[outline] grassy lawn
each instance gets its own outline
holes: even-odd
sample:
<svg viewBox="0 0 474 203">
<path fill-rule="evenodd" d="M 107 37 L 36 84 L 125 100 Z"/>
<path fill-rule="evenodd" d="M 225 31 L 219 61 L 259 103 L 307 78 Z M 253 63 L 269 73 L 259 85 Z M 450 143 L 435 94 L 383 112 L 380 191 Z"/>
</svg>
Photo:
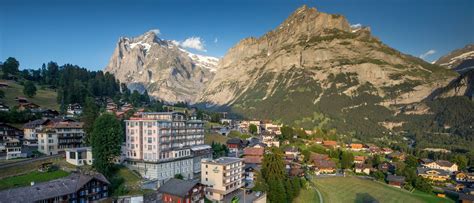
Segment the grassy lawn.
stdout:
<svg viewBox="0 0 474 203">
<path fill-rule="evenodd" d="M 206 134 L 205 137 L 205 144 L 209 144 L 210 145 L 213 141 L 217 143 L 226 144 L 226 142 L 229 138 L 228 137 L 217 134 Z"/>
<path fill-rule="evenodd" d="M 312 188 L 309 185 L 306 189 L 302 189 L 300 192 L 300 194 L 292 201 L 295 203 L 309 203 L 320 202 L 317 192 Z"/>
<path fill-rule="evenodd" d="M 455 202 L 449 199 L 441 198 L 429 194 L 418 192 L 411 193 L 407 191 L 389 186 L 385 184 L 369 180 L 362 179 L 355 177 L 331 177 L 327 178 L 320 178 L 313 180 L 319 190 L 322 194 L 324 202 L 370 202 L 374 201 L 381 202 L 408 202 L 412 203 L 421 202 Z"/>
<path fill-rule="evenodd" d="M 17 166 L 6 168 L 1 169 L 0 172 L 0 179 L 1 179 L 12 176 L 17 175 L 25 174 L 39 169 L 42 163 L 52 162 L 54 164 L 62 166 L 61 164 L 66 162 L 63 158 L 52 158 L 44 160 L 28 163 L 22 164 L 21 166 Z"/>
<path fill-rule="evenodd" d="M 41 106 L 43 108 L 48 108 L 52 109 L 59 110 L 59 105 L 56 100 L 57 98 L 57 94 L 54 90 L 48 89 L 43 89 L 39 86 L 37 86 L 37 90 L 36 95 L 32 98 L 27 98 L 29 101 Z M 11 108 L 17 105 L 17 103 L 14 99 L 17 97 L 27 97 L 23 93 L 23 86 L 16 83 L 16 82 L 12 81 L 0 80 L 0 82 L 8 83 L 10 87 L 6 88 L 1 88 L 1 90 L 5 92 L 5 97 L 1 101 L 3 102 Z"/>
<path fill-rule="evenodd" d="M 149 190 L 145 190 L 141 188 L 141 177 L 140 177 L 127 168 L 122 166 L 120 166 L 116 171 L 114 174 L 111 183 L 115 182 L 119 183 L 116 190 L 112 195 L 115 196 L 132 195 L 141 194 L 145 194 L 153 191 Z"/>
<path fill-rule="evenodd" d="M 61 178 L 69 175 L 69 173 L 61 170 L 57 170 L 57 171 L 48 172 L 44 172 L 34 171 L 23 175 L 15 176 L 3 179 L 0 182 L 0 190 L 17 187 L 28 186 L 33 181 L 36 183 L 44 182 L 52 180 Z"/>
</svg>

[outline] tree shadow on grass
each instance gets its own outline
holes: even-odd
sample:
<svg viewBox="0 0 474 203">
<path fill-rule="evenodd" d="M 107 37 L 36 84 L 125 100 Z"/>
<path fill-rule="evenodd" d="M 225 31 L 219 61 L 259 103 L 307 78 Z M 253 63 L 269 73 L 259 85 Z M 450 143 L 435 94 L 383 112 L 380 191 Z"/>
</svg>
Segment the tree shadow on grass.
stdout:
<svg viewBox="0 0 474 203">
<path fill-rule="evenodd" d="M 367 193 L 357 193 L 356 196 L 355 202 L 358 203 L 379 203 L 379 201 L 369 194 Z"/>
</svg>

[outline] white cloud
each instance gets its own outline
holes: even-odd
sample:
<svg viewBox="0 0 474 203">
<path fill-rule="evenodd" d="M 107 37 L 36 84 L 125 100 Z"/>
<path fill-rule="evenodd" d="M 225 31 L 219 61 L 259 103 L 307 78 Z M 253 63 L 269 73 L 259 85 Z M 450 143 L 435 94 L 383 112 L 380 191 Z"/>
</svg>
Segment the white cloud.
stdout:
<svg viewBox="0 0 474 203">
<path fill-rule="evenodd" d="M 432 50 L 429 50 L 426 52 L 420 55 L 419 58 L 424 59 L 427 57 L 436 53 L 436 50 L 430 49 Z"/>
<path fill-rule="evenodd" d="M 362 27 L 363 26 L 359 23 L 355 24 L 354 24 L 350 26 L 352 29 L 357 29 Z"/>
<path fill-rule="evenodd" d="M 218 39 L 217 36 L 214 40 L 214 43 L 218 43 Z"/>
<path fill-rule="evenodd" d="M 156 33 L 154 34 L 158 36 L 161 34 L 161 33 L 159 29 L 153 29 L 149 31 Z"/>
<path fill-rule="evenodd" d="M 187 38 L 183 41 L 172 40 L 171 42 L 176 45 L 185 48 L 189 48 L 194 49 L 200 51 L 206 52 L 205 45 L 204 41 L 199 37 L 191 37 Z"/>
</svg>

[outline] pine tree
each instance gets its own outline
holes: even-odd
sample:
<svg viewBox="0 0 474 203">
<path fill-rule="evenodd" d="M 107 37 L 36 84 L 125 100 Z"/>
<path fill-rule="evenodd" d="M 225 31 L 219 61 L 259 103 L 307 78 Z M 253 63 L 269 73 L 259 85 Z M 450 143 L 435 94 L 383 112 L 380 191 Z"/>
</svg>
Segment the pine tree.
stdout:
<svg viewBox="0 0 474 203">
<path fill-rule="evenodd" d="M 296 191 L 295 191 L 290 178 L 287 178 L 284 183 L 285 188 L 287 193 L 287 202 L 291 202 L 291 201 L 295 196 L 296 198 Z"/>
<path fill-rule="evenodd" d="M 302 186 L 301 183 L 301 179 L 296 177 L 292 179 L 291 178 L 291 182 L 294 192 L 294 196 L 292 197 L 297 197 L 299 194 Z"/>
<path fill-rule="evenodd" d="M 83 113 L 81 119 L 82 122 L 84 122 L 84 130 L 88 136 L 86 138 L 86 143 L 90 143 L 90 135 L 92 132 L 94 123 L 99 114 L 99 109 L 97 105 L 96 104 L 94 99 L 90 97 L 87 97 L 85 103 Z"/>
</svg>

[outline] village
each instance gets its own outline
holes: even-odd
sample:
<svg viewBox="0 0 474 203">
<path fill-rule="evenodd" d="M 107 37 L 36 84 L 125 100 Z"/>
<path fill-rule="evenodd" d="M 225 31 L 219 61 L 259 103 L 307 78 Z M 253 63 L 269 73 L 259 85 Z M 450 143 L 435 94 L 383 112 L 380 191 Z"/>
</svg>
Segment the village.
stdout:
<svg viewBox="0 0 474 203">
<path fill-rule="evenodd" d="M 42 182 L 31 181 L 28 186 L 22 185 L 14 185 L 1 188 L 0 199 L 6 202 L 45 202 L 63 200 L 75 202 L 103 200 L 108 199 L 120 202 L 265 202 L 270 191 L 266 192 L 259 187 L 259 177 L 266 158 L 270 154 L 280 154 L 284 165 L 285 176 L 297 181 L 298 186 L 307 190 L 318 190 L 311 185 L 313 180 L 335 177 L 357 177 L 379 182 L 401 190 L 411 191 L 418 190 L 434 191 L 439 198 L 454 196 L 461 202 L 471 202 L 474 194 L 474 175 L 472 168 L 460 167 L 451 161 L 439 159 L 418 158 L 410 154 L 384 146 L 378 146 L 372 143 L 354 142 L 347 143 L 337 139 L 332 139 L 310 130 L 296 129 L 269 121 L 228 119 L 224 111 L 218 123 L 198 119 L 196 109 L 181 110 L 171 107 L 165 112 L 148 112 L 143 108 L 135 109 L 129 104 L 118 105 L 111 100 L 105 100 L 105 112 L 112 114 L 118 119 L 123 119 L 125 135 L 120 154 L 112 161 L 139 177 L 139 188 L 147 193 L 113 196 L 109 191 L 113 183 L 103 175 L 90 168 L 93 164 L 95 155 L 91 147 L 85 144 L 86 134 L 84 130 L 84 123 L 77 119 L 83 112 L 82 106 L 78 104 L 68 105 L 66 115 L 61 115 L 56 111 L 45 109 L 28 102 L 26 98 L 17 98 L 18 109 L 41 112 L 41 118 L 29 121 L 22 126 L 17 127 L 4 123 L 0 123 L 0 157 L 5 160 L 0 163 L 0 168 L 5 169 L 17 167 L 38 160 L 54 158 L 64 160 L 62 165 L 56 161 L 44 162 L 29 171 L 49 171 L 52 167 L 70 172 L 67 176 Z M 43 190 L 40 196 L 29 196 L 31 190 Z M 415 170 L 415 177 L 407 177 L 409 167 Z M 14 178 L 18 175 L 3 174 L 1 178 Z M 10 110 L 6 107 L 2 111 Z"/>
</svg>

